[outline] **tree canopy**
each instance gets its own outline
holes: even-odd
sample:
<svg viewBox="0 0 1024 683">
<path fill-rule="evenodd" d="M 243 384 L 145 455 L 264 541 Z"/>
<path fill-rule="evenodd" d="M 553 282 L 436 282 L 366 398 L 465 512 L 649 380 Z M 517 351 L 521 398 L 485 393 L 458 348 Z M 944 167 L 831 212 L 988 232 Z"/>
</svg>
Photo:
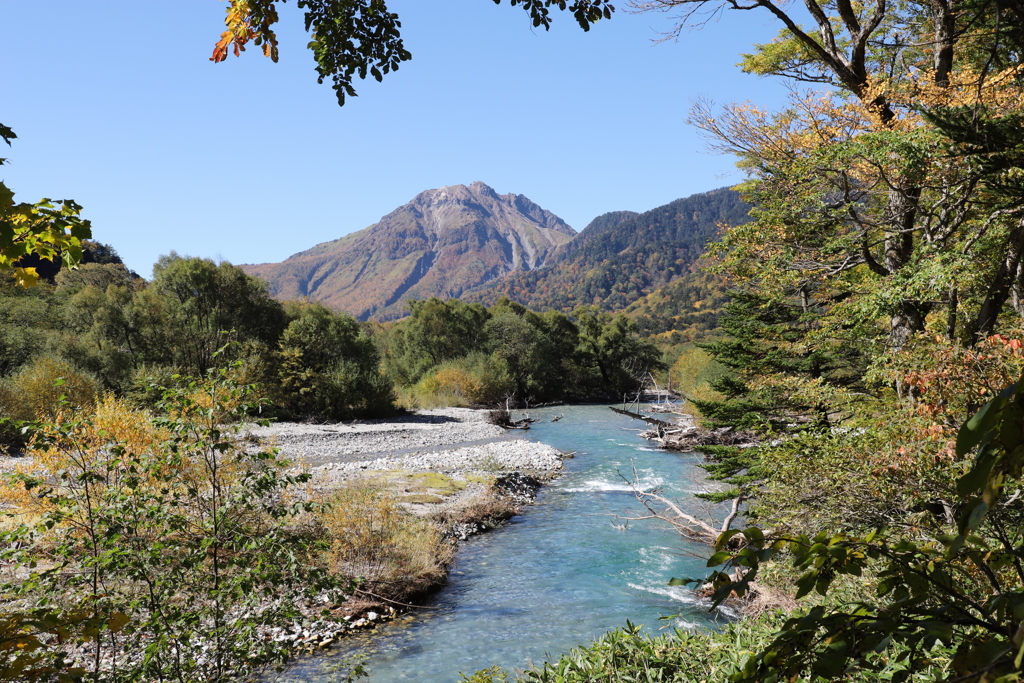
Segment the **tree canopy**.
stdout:
<svg viewBox="0 0 1024 683">
<path fill-rule="evenodd" d="M 978 342 L 992 333 L 1005 303 L 1019 300 L 1021 256 L 1024 236 L 1017 169 L 1020 159 L 1020 18 L 1024 16 L 1020 2 L 914 2 L 903 4 L 805 1 L 815 30 L 804 30 L 793 10 L 770 0 L 715 2 L 708 0 L 636 0 L 636 9 L 678 13 L 676 33 L 702 13 L 729 10 L 769 12 L 782 26 L 778 37 L 745 56 L 742 67 L 749 72 L 832 87 L 806 92 L 794 90 L 790 108 L 773 114 L 749 104 L 727 106 L 722 113 L 703 102 L 694 109 L 690 120 L 707 133 L 716 149 L 738 155 L 750 178 L 740 187 L 757 209 L 752 223 L 729 230 L 719 250 L 722 271 L 764 290 L 831 297 L 839 290 L 857 294 L 834 311 L 863 320 L 881 315 L 889 318 L 888 346 L 899 348 L 911 334 L 924 330 L 928 314 L 945 309 L 949 335 Z"/>
<path fill-rule="evenodd" d="M 364 79 L 370 76 L 378 81 L 412 57 L 401 37 L 401 22 L 398 15 L 390 11 L 385 0 L 297 0 L 297 6 L 305 11 L 305 29 L 311 36 L 309 47 L 314 55 L 319 83 L 331 78 L 340 105 L 345 104 L 345 98 L 357 95 L 353 85 L 355 78 Z M 226 28 L 214 48 L 211 61 L 222 62 L 232 53 L 238 57 L 250 42 L 259 47 L 265 56 L 277 62 L 279 49 L 275 26 L 279 20 L 276 5 L 288 0 L 229 0 L 225 22 Z M 615 6 L 604 0 L 509 0 L 512 6 L 520 5 L 527 13 L 533 26 L 549 29 L 553 20 L 551 9 L 568 10 L 582 29 L 586 31 L 597 21 L 610 18 Z M 502 0 L 492 0 L 499 5 Z"/>
</svg>

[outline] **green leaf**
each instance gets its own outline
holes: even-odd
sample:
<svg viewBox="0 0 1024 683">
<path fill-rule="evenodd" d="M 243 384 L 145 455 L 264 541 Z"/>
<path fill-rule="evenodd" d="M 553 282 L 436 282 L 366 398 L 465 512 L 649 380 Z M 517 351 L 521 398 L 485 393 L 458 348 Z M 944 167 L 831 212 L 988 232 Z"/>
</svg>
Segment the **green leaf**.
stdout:
<svg viewBox="0 0 1024 683">
<path fill-rule="evenodd" d="M 1012 451 L 1020 444 L 1024 430 L 1024 407 L 1017 401 L 1011 401 L 1004 408 L 1002 412 L 1002 419 L 1000 427 L 1000 440 L 1004 448 L 1008 451 Z"/>
<path fill-rule="evenodd" d="M 720 550 L 726 546 L 730 539 L 742 532 L 737 529 L 732 529 L 720 534 L 715 544 L 715 549 Z"/>
<path fill-rule="evenodd" d="M 799 578 L 796 583 L 798 589 L 795 596 L 798 600 L 808 594 L 813 590 L 818 579 L 818 571 L 812 571 L 806 573 Z"/>
<path fill-rule="evenodd" d="M 720 565 L 726 562 L 733 557 L 733 554 L 727 551 L 720 551 L 713 554 L 708 560 L 706 566 L 708 567 L 712 567 Z"/>
<path fill-rule="evenodd" d="M 765 537 L 763 531 L 757 527 L 753 526 L 746 529 L 742 532 L 745 537 L 751 544 L 762 545 Z"/>
<path fill-rule="evenodd" d="M 981 451 L 971 469 L 957 481 L 957 491 L 960 496 L 966 497 L 984 488 L 997 458 L 997 452 L 987 444 Z"/>
<path fill-rule="evenodd" d="M 12 140 L 17 138 L 17 136 L 12 129 L 0 123 L 0 138 L 10 146 Z"/>
<path fill-rule="evenodd" d="M 962 535 L 970 531 L 975 531 L 987 514 L 989 507 L 982 498 L 975 498 L 968 503 L 962 512 L 958 521 L 958 527 Z"/>
<path fill-rule="evenodd" d="M 997 423 L 1003 407 L 1007 400 L 1005 396 L 998 396 L 986 404 L 961 427 L 956 440 L 956 452 L 958 456 L 963 457 L 977 446 L 994 427 Z"/>
</svg>

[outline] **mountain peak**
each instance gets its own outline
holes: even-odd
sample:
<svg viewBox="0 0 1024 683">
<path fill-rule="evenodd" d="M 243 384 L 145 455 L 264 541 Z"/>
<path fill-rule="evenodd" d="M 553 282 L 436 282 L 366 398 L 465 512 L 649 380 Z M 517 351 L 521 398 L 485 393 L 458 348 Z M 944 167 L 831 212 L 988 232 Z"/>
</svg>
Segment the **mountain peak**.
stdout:
<svg viewBox="0 0 1024 683">
<path fill-rule="evenodd" d="M 374 314 L 385 319 L 401 316 L 405 300 L 435 297 L 449 298 L 512 272 L 532 270 L 542 266 L 555 248 L 569 241 L 576 232 L 561 219 L 520 194 L 500 194 L 480 180 L 467 185 L 452 185 L 424 191 L 368 228 L 294 255 L 280 263 L 244 266 L 245 270 L 266 280 L 273 295 L 280 299 L 307 297 L 364 319 Z"/>
<path fill-rule="evenodd" d="M 471 191 L 497 196 L 497 193 L 490 186 L 483 182 L 478 180 L 471 183 L 468 187 Z"/>
</svg>

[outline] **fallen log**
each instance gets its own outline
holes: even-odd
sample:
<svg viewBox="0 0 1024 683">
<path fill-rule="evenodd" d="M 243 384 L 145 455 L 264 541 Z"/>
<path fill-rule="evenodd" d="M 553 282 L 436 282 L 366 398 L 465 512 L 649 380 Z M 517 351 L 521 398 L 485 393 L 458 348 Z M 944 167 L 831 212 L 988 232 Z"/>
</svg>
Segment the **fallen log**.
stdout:
<svg viewBox="0 0 1024 683">
<path fill-rule="evenodd" d="M 663 428 L 671 428 L 677 426 L 667 422 L 654 418 L 643 415 L 639 413 L 610 406 L 610 409 L 616 413 L 628 416 L 632 418 L 641 420 L 653 425 L 659 426 Z"/>
</svg>

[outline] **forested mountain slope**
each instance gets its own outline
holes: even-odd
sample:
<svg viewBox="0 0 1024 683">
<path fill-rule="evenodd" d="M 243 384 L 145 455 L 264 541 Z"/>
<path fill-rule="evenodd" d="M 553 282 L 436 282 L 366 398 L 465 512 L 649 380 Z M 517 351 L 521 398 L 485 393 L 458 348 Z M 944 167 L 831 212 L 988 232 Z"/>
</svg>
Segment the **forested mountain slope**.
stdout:
<svg viewBox="0 0 1024 683">
<path fill-rule="evenodd" d="M 641 215 L 636 212 L 630 211 L 613 211 L 601 215 L 595 218 L 577 235 L 569 242 L 556 248 L 549 262 L 553 264 L 571 259 L 587 243 L 614 228 L 628 218 L 632 218 Z"/>
<path fill-rule="evenodd" d="M 723 307 L 729 300 L 726 282 L 719 276 L 702 271 L 685 274 L 668 284 L 633 302 L 624 312 L 636 322 L 641 333 L 669 343 L 677 343 L 698 340 L 715 330 L 723 313 Z"/>
<path fill-rule="evenodd" d="M 598 218 L 567 245 L 558 250 L 553 258 L 556 262 L 537 270 L 516 273 L 461 295 L 463 299 L 491 304 L 504 295 L 537 310 L 546 309 L 570 311 L 578 306 L 596 304 L 607 310 L 622 310 L 645 295 L 694 270 L 694 264 L 717 233 L 719 224 L 737 225 L 747 221 L 750 208 L 733 189 L 724 188 L 680 199 L 642 214 L 621 211 L 622 219 L 609 226 L 608 214 Z"/>
<path fill-rule="evenodd" d="M 380 319 L 401 317 L 408 299 L 450 298 L 511 272 L 532 270 L 545 264 L 555 248 L 570 241 L 576 232 L 562 220 L 521 195 L 511 194 L 500 195 L 481 181 L 468 185 L 454 185 L 420 193 L 412 201 L 384 216 L 377 224 L 334 241 L 321 244 L 294 255 L 280 263 L 241 266 L 246 272 L 264 278 L 272 295 L 281 300 L 305 297 L 364 320 L 372 315 Z"/>
</svg>

